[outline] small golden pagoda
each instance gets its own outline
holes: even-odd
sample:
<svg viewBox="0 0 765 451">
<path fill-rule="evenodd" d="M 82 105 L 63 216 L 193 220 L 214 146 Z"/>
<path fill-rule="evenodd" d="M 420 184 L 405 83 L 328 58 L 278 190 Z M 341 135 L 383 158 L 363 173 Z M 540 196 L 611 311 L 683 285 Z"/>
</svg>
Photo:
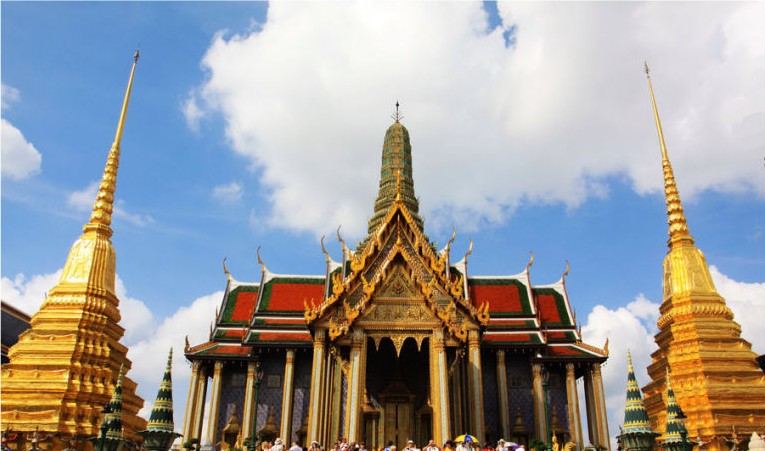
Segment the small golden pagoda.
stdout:
<svg viewBox="0 0 765 451">
<path fill-rule="evenodd" d="M 667 427 L 667 386 L 666 375 L 671 372 L 676 399 L 686 417 L 687 436 L 713 442 L 706 449 L 716 448 L 722 438 L 729 436 L 735 431 L 746 436 L 765 428 L 765 377 L 748 342 L 740 336 L 741 331 L 724 299 L 716 290 L 703 253 L 695 245 L 689 231 L 670 162 L 668 157 L 650 78 L 648 82 L 661 151 L 669 229 L 668 252 L 664 262 L 664 292 L 655 340 L 659 349 L 652 354 L 652 362 L 647 369 L 652 381 L 643 388 L 646 406 L 653 430 L 664 434 Z"/>
<path fill-rule="evenodd" d="M 119 342 L 125 331 L 120 325 L 119 301 L 115 293 L 116 257 L 110 238 L 112 234 L 111 219 L 120 153 L 120 146 L 138 55 L 136 51 L 114 140 L 112 145 L 89 222 L 83 228 L 83 235 L 73 244 L 58 284 L 52 288 L 40 309 L 31 319 L 31 328 L 20 335 L 19 340 L 9 351 L 10 362 L 2 366 L 1 394 L 2 428 L 17 431 L 42 431 L 64 435 L 98 435 L 100 414 L 118 383 L 118 375 L 122 366 L 128 371 L 132 364 L 126 356 L 128 349 Z M 143 399 L 136 395 L 136 383 L 125 376 L 122 380 L 122 415 L 123 437 L 129 440 L 135 439 L 135 432 L 146 428 L 146 421 L 136 415 L 143 405 Z M 24 449 L 24 443 L 18 443 L 19 449 Z"/>
</svg>

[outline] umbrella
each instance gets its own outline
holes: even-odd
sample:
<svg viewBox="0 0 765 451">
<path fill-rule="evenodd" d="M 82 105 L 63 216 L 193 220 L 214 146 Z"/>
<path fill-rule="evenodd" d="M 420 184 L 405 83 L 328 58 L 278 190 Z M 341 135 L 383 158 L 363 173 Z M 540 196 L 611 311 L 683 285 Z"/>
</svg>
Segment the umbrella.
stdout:
<svg viewBox="0 0 765 451">
<path fill-rule="evenodd" d="M 454 441 L 457 442 L 463 442 L 467 443 L 476 442 L 478 441 L 476 437 L 468 434 L 466 433 L 455 438 Z"/>
</svg>

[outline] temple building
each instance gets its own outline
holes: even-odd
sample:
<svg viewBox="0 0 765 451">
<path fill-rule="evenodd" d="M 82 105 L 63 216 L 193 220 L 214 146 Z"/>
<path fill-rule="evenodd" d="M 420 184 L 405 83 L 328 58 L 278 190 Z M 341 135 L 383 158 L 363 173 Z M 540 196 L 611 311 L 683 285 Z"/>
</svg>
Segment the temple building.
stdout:
<svg viewBox="0 0 765 451">
<path fill-rule="evenodd" d="M 653 353 L 648 373 L 652 380 L 643 388 L 646 408 L 654 431 L 664 434 L 671 432 L 668 424 L 669 384 L 666 379 L 671 372 L 675 400 L 684 414 L 688 436 L 708 444 L 707 449 L 727 448 L 722 439 L 738 434 L 748 436 L 765 426 L 765 378 L 749 342 L 741 337 L 741 331 L 724 299 L 716 290 L 703 253 L 696 247 L 689 231 L 667 151 L 649 75 L 648 82 L 661 151 L 669 230 L 668 251 L 664 261 L 663 297 L 655 340 L 659 349 Z"/>
<path fill-rule="evenodd" d="M 125 437 L 132 440 L 136 432 L 146 428 L 146 420 L 136 415 L 143 405 L 143 399 L 136 395 L 136 383 L 126 376 L 121 377 L 120 368 L 129 371 L 132 362 L 126 357 L 128 349 L 119 342 L 125 331 L 118 323 L 120 319 L 119 300 L 115 293 L 115 279 L 116 255 L 110 239 L 112 235 L 111 218 L 120 152 L 120 146 L 138 55 L 136 51 L 114 140 L 110 151 L 89 222 L 83 228 L 83 234 L 73 244 L 59 281 L 49 292 L 40 309 L 31 319 L 31 328 L 20 334 L 18 342 L 7 351 L 10 362 L 2 365 L 1 395 L 2 429 L 17 431 L 16 450 L 26 449 L 25 439 L 29 433 L 37 431 L 33 436 L 55 436 L 59 442 L 67 437 L 96 436 L 99 432 L 101 410 L 109 401 L 117 387 L 121 387 L 121 426 Z"/>
<path fill-rule="evenodd" d="M 481 441 L 503 438 L 526 444 L 535 437 L 549 444 L 554 433 L 559 443 L 573 442 L 580 450 L 589 444 L 610 449 L 601 367 L 608 357 L 607 343 L 603 349 L 582 342 L 566 289 L 566 272 L 554 284 L 534 285 L 531 280 L 532 260 L 515 275 L 481 276 L 470 274 L 468 261 L 472 248 L 456 262 L 450 252 L 454 237 L 439 251 L 426 235 L 415 194 L 410 137 L 397 112 L 384 137 L 379 189 L 366 236 L 352 251 L 338 234 L 343 256 L 336 262 L 322 245 L 326 264 L 317 262 L 317 275 L 287 275 L 271 272 L 258 254 L 261 270 L 259 281 L 237 281 L 223 264 L 227 276 L 226 289 L 206 343 L 186 344 L 185 356 L 193 364 L 183 430 L 184 439 L 223 448 L 241 446 L 251 438 L 297 440 L 303 446 L 315 440 L 326 446 L 345 436 L 349 442 L 365 442 L 367 449 L 378 449 L 390 440 L 401 449 L 410 438 L 423 447 L 432 437 L 439 445 L 467 431 Z M 585 436 L 576 383 L 583 381 L 588 429 Z"/>
</svg>

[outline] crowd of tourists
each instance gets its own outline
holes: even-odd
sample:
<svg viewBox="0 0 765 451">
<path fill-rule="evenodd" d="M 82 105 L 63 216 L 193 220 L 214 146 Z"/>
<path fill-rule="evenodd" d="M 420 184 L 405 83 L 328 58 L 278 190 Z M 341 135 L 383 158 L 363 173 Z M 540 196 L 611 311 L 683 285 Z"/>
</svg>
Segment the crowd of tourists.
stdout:
<svg viewBox="0 0 765 451">
<path fill-rule="evenodd" d="M 413 440 L 408 440 L 407 444 L 403 451 L 525 451 L 524 447 L 513 442 L 507 442 L 501 439 L 495 444 L 486 441 L 482 446 L 478 443 L 470 439 L 461 441 L 457 441 L 447 440 L 440 448 L 432 438 L 421 450 Z M 310 446 L 306 449 L 300 446 L 297 441 L 293 441 L 291 446 L 288 450 L 280 437 L 273 443 L 265 441 L 261 445 L 261 451 L 398 451 L 397 446 L 390 440 L 385 447 L 374 448 L 370 450 L 366 447 L 364 442 L 349 442 L 343 437 L 338 440 L 329 447 L 325 449 L 321 444 L 316 441 L 311 442 Z"/>
</svg>

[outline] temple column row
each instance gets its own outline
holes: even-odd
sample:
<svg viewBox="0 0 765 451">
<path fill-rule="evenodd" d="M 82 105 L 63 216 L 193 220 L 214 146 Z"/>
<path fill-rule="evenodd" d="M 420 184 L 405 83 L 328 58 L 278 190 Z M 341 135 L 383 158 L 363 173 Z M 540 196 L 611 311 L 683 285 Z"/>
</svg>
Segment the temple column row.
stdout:
<svg viewBox="0 0 765 451">
<path fill-rule="evenodd" d="M 260 362 L 254 361 L 248 363 L 245 393 L 243 414 L 242 419 L 242 437 L 247 438 L 252 436 L 254 405 L 254 397 L 256 373 Z"/>
</svg>

